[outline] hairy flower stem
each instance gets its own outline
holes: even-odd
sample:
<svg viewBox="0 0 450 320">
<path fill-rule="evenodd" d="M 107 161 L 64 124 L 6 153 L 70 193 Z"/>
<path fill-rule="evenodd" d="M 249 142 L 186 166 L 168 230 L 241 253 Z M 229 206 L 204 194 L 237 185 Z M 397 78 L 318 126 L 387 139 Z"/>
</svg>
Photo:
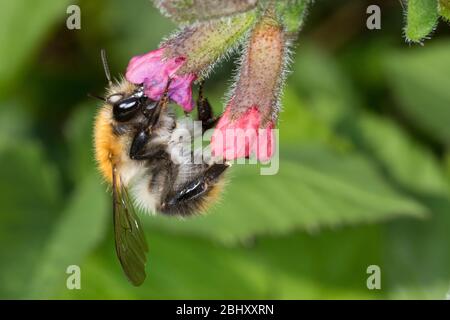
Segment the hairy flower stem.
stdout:
<svg viewBox="0 0 450 320">
<path fill-rule="evenodd" d="M 267 122 L 271 120 L 276 121 L 279 109 L 278 101 L 285 65 L 287 58 L 286 36 L 280 23 L 272 11 L 265 14 L 255 27 L 248 42 L 245 54 L 242 59 L 238 82 L 237 82 L 232 98 L 232 118 L 237 118 L 250 107 L 257 106 L 261 114 L 262 120 L 261 124 L 264 128 Z"/>
<path fill-rule="evenodd" d="M 272 7 L 270 7 L 255 26 L 245 46 L 245 52 L 242 58 L 237 82 L 229 101 L 212 137 L 211 143 L 214 156 L 230 160 L 247 157 L 254 155 L 261 161 L 267 161 L 274 153 L 274 137 L 273 133 L 280 109 L 279 100 L 287 58 L 287 45 L 286 36 L 281 23 Z"/>
<path fill-rule="evenodd" d="M 200 22 L 185 27 L 179 32 L 160 45 L 165 48 L 165 54 L 166 58 L 177 57 L 186 57 L 186 63 L 178 70 L 177 74 L 181 75 L 195 73 L 200 79 L 206 76 L 216 62 L 238 45 L 239 41 L 246 33 L 254 23 L 257 15 L 256 11 L 251 11 L 246 13 L 240 14 L 232 17 L 204 22 Z"/>
</svg>

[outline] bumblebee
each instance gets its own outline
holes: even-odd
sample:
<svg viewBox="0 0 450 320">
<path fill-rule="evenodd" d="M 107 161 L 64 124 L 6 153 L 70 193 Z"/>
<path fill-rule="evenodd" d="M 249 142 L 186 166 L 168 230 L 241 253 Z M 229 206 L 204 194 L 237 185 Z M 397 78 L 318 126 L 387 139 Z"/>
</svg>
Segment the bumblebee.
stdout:
<svg viewBox="0 0 450 320">
<path fill-rule="evenodd" d="M 109 86 L 103 100 L 104 104 L 99 111 L 95 121 L 94 135 L 95 153 L 100 172 L 112 187 L 114 231 L 116 252 L 121 265 L 130 282 L 138 287 L 146 278 L 145 270 L 148 248 L 135 206 L 147 212 L 170 215 L 187 216 L 204 211 L 217 197 L 222 187 L 224 174 L 230 164 L 204 160 L 199 163 L 193 163 L 194 151 L 183 152 L 182 150 L 191 150 L 190 146 L 193 129 L 186 117 L 178 118 L 171 108 L 168 93 L 169 82 L 161 99 L 156 102 L 145 95 L 143 85 L 137 85 L 122 79 L 116 83 L 112 82 L 104 51 L 102 51 L 102 59 Z M 198 118 L 202 124 L 202 132 L 214 126 L 217 120 L 207 99 L 203 97 L 201 85 L 197 102 Z"/>
</svg>

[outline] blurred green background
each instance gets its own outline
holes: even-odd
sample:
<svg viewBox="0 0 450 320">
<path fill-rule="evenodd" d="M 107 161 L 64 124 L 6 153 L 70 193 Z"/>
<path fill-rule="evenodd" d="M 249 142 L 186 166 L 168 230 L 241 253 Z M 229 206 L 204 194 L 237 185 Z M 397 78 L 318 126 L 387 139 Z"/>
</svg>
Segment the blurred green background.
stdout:
<svg viewBox="0 0 450 320">
<path fill-rule="evenodd" d="M 256 166 L 233 167 L 230 182 L 222 199 L 208 215 L 186 220 L 142 216 L 150 249 L 146 283 L 140 288 L 133 287 L 123 275 L 114 251 L 110 193 L 96 171 L 92 153 L 93 118 L 100 105 L 86 93 L 103 93 L 106 83 L 99 57 L 101 47 L 108 51 L 112 73 L 118 75 L 123 72 L 130 57 L 156 48 L 160 40 L 174 30 L 174 24 L 159 15 L 148 0 L 81 0 L 77 2 L 65 0 L 6 0 L 0 6 L 0 298 L 129 299 L 194 298 L 353 299 L 445 298 L 450 289 L 450 152 L 450 28 L 443 21 L 424 46 L 406 44 L 402 36 L 404 15 L 399 1 L 315 1 L 297 44 L 295 58 L 285 92 L 280 124 L 280 172 L 274 176 L 261 176 Z M 234 59 L 221 65 L 205 86 L 217 112 L 221 110 Z M 382 9 L 382 30 L 370 31 L 365 27 L 367 5 L 378 3 Z M 66 9 L 70 3 L 81 6 L 81 30 L 67 30 Z M 65 269 L 70 265 L 81 266 L 81 290 L 67 290 Z M 382 290 L 367 290 L 368 265 L 380 265 Z"/>
</svg>

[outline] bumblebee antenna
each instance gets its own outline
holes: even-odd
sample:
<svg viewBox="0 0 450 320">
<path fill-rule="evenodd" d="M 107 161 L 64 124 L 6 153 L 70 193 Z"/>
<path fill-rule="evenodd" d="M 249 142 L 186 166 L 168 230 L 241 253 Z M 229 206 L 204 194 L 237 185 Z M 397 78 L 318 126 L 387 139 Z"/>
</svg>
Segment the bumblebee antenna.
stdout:
<svg viewBox="0 0 450 320">
<path fill-rule="evenodd" d="M 100 100 L 104 102 L 106 101 L 106 99 L 98 95 L 90 93 L 87 94 L 88 97 Z"/>
<path fill-rule="evenodd" d="M 109 84 L 111 85 L 112 83 L 109 66 L 108 63 L 105 49 L 101 49 L 101 58 L 105 74 Z"/>
</svg>

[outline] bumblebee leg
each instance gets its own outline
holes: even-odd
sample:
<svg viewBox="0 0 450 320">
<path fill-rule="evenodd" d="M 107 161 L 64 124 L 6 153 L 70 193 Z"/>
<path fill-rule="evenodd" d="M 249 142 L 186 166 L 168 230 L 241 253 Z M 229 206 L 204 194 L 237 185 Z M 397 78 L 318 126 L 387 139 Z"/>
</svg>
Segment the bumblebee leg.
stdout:
<svg viewBox="0 0 450 320">
<path fill-rule="evenodd" d="M 144 159 L 142 157 L 145 152 L 146 147 L 148 142 L 150 139 L 150 133 L 148 128 L 144 128 L 136 134 L 132 142 L 129 154 L 129 157 L 133 160 L 140 160 Z"/>
<path fill-rule="evenodd" d="M 162 145 L 152 145 L 150 148 L 147 144 L 150 139 L 149 135 L 148 130 L 143 130 L 138 133 L 135 137 L 133 141 L 131 146 L 129 155 L 130 159 L 134 160 L 138 160 L 155 159 L 160 158 L 166 156 L 166 151 Z"/>
<path fill-rule="evenodd" d="M 201 197 L 207 194 L 210 189 L 211 184 L 219 178 L 229 166 L 228 164 L 213 164 L 197 177 L 193 180 L 188 182 L 178 190 L 174 190 L 168 194 L 161 206 L 161 212 L 169 214 L 178 214 L 185 215 L 192 214 L 196 208 L 195 204 L 201 201 Z"/>
<path fill-rule="evenodd" d="M 147 127 L 151 130 L 153 126 L 155 126 L 159 121 L 160 116 L 163 109 L 166 108 L 169 103 L 169 94 L 168 96 L 169 87 L 173 79 L 169 79 L 164 92 L 161 98 L 154 108 L 155 110 L 151 112 L 151 117 L 148 118 L 148 120 Z"/>
<path fill-rule="evenodd" d="M 152 134 L 152 130 L 154 126 L 158 123 L 162 110 L 166 107 L 169 102 L 168 91 L 171 82 L 171 78 L 169 80 L 162 97 L 157 103 L 148 104 L 143 112 L 148 119 L 146 125 L 141 128 L 138 132 L 133 139 L 130 149 L 129 155 L 132 160 L 142 160 L 147 159 L 153 155 L 159 153 L 161 150 L 152 150 L 151 154 L 148 154 L 147 145 L 150 140 Z"/>
<path fill-rule="evenodd" d="M 219 119 L 218 117 L 214 117 L 213 111 L 208 99 L 203 96 L 203 82 L 202 82 L 199 87 L 199 94 L 197 102 L 198 116 L 198 120 L 203 122 L 202 123 L 202 128 L 203 132 L 214 127 L 217 122 Z"/>
<path fill-rule="evenodd" d="M 150 140 L 151 134 L 150 130 L 147 128 L 143 129 L 137 133 L 132 142 L 129 154 L 130 159 L 135 160 L 139 160 L 154 159 L 161 158 L 166 156 L 166 152 L 165 148 L 161 145 L 156 144 L 148 145 L 148 143 Z"/>
</svg>

